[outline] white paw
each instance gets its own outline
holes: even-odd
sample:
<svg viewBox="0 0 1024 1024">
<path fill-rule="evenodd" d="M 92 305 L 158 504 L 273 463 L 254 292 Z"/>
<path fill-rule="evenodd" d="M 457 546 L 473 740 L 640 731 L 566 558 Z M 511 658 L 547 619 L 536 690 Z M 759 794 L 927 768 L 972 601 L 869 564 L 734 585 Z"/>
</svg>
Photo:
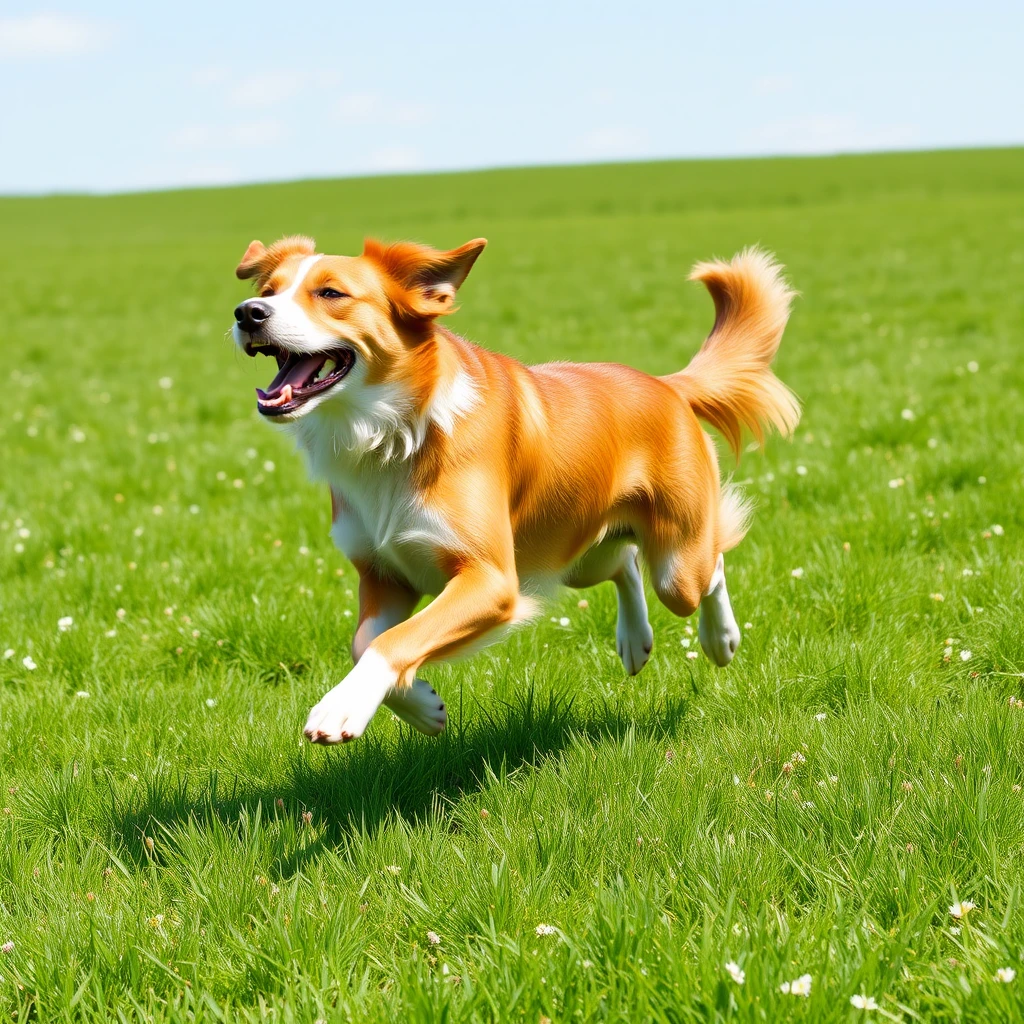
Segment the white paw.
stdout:
<svg viewBox="0 0 1024 1024">
<path fill-rule="evenodd" d="M 617 652 L 628 674 L 635 675 L 644 667 L 649 659 L 653 645 L 653 630 L 646 618 L 636 621 L 629 621 L 620 616 L 616 630 L 616 640 Z"/>
<path fill-rule="evenodd" d="M 310 712 L 303 732 L 311 742 L 324 745 L 344 743 L 361 736 L 386 695 L 397 680 L 397 675 L 382 656 L 372 649 L 367 651 L 345 679 L 325 695 Z"/>
<path fill-rule="evenodd" d="M 436 736 L 444 730 L 447 719 L 445 704 L 429 684 L 420 679 L 415 679 L 410 687 L 397 688 L 393 687 L 384 698 L 384 702 L 398 717 L 417 730 L 427 735 Z"/>
<path fill-rule="evenodd" d="M 699 622 L 698 633 L 700 643 L 706 655 L 719 667 L 725 667 L 731 662 L 739 646 L 741 638 L 740 630 L 734 619 L 725 624 L 710 621 L 712 617 L 702 611 Z"/>
<path fill-rule="evenodd" d="M 700 643 L 706 655 L 719 667 L 725 667 L 731 662 L 740 643 L 741 635 L 729 601 L 725 579 L 723 558 L 720 554 L 709 592 L 701 600 L 698 633 Z"/>
</svg>

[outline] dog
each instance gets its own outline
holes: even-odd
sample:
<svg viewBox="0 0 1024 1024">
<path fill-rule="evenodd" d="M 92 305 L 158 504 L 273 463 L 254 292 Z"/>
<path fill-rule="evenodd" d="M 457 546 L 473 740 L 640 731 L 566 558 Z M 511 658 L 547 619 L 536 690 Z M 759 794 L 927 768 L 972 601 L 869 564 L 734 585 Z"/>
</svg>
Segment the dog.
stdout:
<svg viewBox="0 0 1024 1024">
<path fill-rule="evenodd" d="M 328 483 L 332 506 L 332 539 L 359 572 L 359 611 L 350 672 L 312 708 L 303 732 L 315 744 L 338 744 L 360 737 L 382 703 L 420 732 L 436 736 L 446 725 L 445 704 L 418 672 L 427 664 L 467 654 L 535 615 L 541 599 L 560 585 L 583 589 L 610 580 L 618 590 L 617 651 L 627 674 L 637 674 L 650 658 L 653 642 L 640 566 L 642 558 L 659 601 L 681 618 L 701 609 L 698 634 L 703 651 L 719 667 L 731 662 L 741 639 L 726 587 L 724 554 L 741 542 L 753 509 L 733 484 L 721 481 L 716 448 L 700 419 L 719 430 L 738 460 L 745 427 L 762 445 L 767 430 L 790 436 L 799 421 L 799 401 L 771 370 L 794 297 L 772 255 L 750 248 L 730 260 L 698 263 L 690 275 L 709 290 L 717 313 L 710 333 L 686 369 L 659 378 L 622 365 L 559 362 L 529 366 L 459 338 L 438 321 L 456 308 L 456 295 L 487 242 L 481 237 L 447 252 L 408 242 L 386 244 L 368 239 L 359 257 L 321 255 L 310 237 L 291 236 L 267 246 L 253 240 L 236 269 L 237 278 L 254 280 L 257 294 L 235 308 L 234 341 L 249 355 L 271 355 L 279 368 L 267 390 L 257 389 L 258 413 L 292 432 L 314 478 Z M 425 594 L 434 600 L 413 613 Z"/>
</svg>

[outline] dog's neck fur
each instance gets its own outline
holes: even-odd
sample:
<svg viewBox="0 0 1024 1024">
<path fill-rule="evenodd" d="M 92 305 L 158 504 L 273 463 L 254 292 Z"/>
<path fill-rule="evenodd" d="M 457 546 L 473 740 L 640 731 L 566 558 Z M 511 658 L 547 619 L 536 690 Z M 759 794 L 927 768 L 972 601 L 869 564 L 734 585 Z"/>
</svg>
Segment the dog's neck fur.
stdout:
<svg viewBox="0 0 1024 1024">
<path fill-rule="evenodd" d="M 377 462 L 380 466 L 410 461 L 427 443 L 432 425 L 450 438 L 458 421 L 480 402 L 480 385 L 460 357 L 461 339 L 438 327 L 410 358 L 423 363 L 424 374 L 411 376 L 425 381 L 420 396 L 404 382 L 396 381 L 369 384 L 364 381 L 294 424 L 295 440 L 307 456 L 313 477 L 331 482 L 357 464 Z"/>
</svg>

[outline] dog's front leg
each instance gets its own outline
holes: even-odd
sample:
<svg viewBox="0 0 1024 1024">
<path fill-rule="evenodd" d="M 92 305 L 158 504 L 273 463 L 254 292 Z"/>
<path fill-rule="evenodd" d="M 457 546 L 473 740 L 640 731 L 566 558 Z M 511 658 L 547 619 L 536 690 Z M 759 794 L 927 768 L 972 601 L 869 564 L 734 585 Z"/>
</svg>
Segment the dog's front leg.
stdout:
<svg viewBox="0 0 1024 1024">
<path fill-rule="evenodd" d="M 414 683 L 416 672 L 425 662 L 452 657 L 517 619 L 521 604 L 515 572 L 487 564 L 474 563 L 463 567 L 432 603 L 412 617 L 391 627 L 372 640 L 353 669 L 343 681 L 326 694 L 311 711 L 304 732 L 310 741 L 323 744 L 341 743 L 361 736 L 373 715 L 392 689 L 408 692 Z"/>
<path fill-rule="evenodd" d="M 359 593 L 359 619 L 352 643 L 353 662 L 358 662 L 373 640 L 392 627 L 408 619 L 421 595 L 395 580 L 383 576 L 370 564 L 356 560 L 354 564 L 360 576 Z M 431 685 L 422 679 L 415 679 L 410 686 L 392 687 L 384 697 L 384 702 L 397 716 L 417 730 L 427 735 L 435 736 L 444 730 L 447 718 L 445 704 Z"/>
</svg>

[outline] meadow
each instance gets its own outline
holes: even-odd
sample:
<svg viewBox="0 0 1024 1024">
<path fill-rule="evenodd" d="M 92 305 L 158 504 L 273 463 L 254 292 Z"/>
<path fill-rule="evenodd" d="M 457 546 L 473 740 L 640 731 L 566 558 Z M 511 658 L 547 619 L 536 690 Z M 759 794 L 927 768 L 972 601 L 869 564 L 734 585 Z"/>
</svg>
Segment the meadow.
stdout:
<svg viewBox="0 0 1024 1024">
<path fill-rule="evenodd" d="M 0 199 L 5 400 L 0 416 L 0 1009 L 3 1020 L 280 1021 L 1010 1020 L 1024 1016 L 1024 395 L 1024 149 L 815 159 L 664 163 L 316 182 L 142 195 Z M 470 660 L 424 673 L 449 704 L 449 730 L 428 740 L 380 712 L 363 739 L 343 748 L 311 748 L 300 735 L 308 708 L 349 670 L 356 574 L 328 539 L 329 502 L 285 437 L 257 418 L 253 387 L 267 383 L 267 362 L 245 359 L 225 335 L 234 305 L 249 293 L 232 272 L 249 240 L 312 233 L 324 252 L 358 252 L 364 233 L 452 247 L 480 234 L 490 239 L 450 323 L 459 334 L 526 360 L 613 360 L 663 374 L 683 366 L 712 325 L 711 300 L 685 277 L 692 262 L 758 243 L 777 253 L 800 293 L 777 366 L 805 404 L 796 438 L 746 452 L 734 474 L 759 503 L 751 534 L 728 559 L 729 589 L 745 638 L 731 667 L 718 671 L 698 650 L 695 621 L 678 621 L 649 596 L 656 643 L 650 665 L 629 679 L 615 655 L 613 588 L 563 593 L 536 623 Z"/>
</svg>

